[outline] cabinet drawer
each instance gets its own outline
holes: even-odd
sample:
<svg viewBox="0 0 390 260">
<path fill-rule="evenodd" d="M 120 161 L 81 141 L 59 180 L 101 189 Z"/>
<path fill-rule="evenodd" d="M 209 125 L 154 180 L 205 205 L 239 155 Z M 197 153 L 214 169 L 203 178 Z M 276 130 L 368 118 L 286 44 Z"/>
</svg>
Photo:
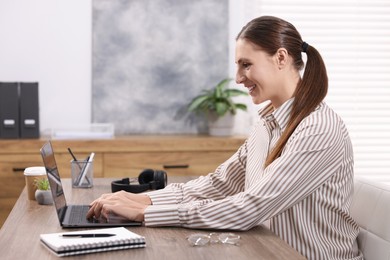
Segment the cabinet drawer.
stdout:
<svg viewBox="0 0 390 260">
<path fill-rule="evenodd" d="M 233 154 L 230 152 L 175 152 L 171 153 L 167 152 L 149 152 L 147 153 L 106 153 L 104 156 L 104 177 L 137 177 L 142 170 L 148 168 L 161 170 L 165 170 L 168 174 L 168 176 L 183 176 L 206 175 L 209 173 L 214 171 L 218 166 Z"/>
<path fill-rule="evenodd" d="M 18 198 L 21 192 L 25 185 L 24 174 L 24 170 L 26 167 L 37 166 L 42 166 L 42 160 L 39 154 L 20 154 L 18 155 L 0 155 L 0 198 Z"/>
<path fill-rule="evenodd" d="M 16 174 L 23 176 L 24 169 L 27 167 L 36 166 L 43 166 L 42 159 L 39 153 L 35 154 L 26 154 L 0 155 L 0 176 L 4 176 L 4 174 L 8 174 L 8 178 L 9 177 L 11 173 Z"/>
</svg>

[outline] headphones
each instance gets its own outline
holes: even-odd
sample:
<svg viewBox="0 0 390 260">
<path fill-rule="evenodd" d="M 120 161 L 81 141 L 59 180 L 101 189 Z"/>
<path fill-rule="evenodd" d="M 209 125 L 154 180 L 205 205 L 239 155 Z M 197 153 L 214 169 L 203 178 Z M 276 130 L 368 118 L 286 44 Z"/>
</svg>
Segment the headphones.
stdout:
<svg viewBox="0 0 390 260">
<path fill-rule="evenodd" d="M 167 173 L 161 170 L 145 169 L 139 174 L 138 181 L 139 185 L 134 184 L 130 184 L 130 178 L 125 178 L 121 180 L 113 181 L 111 184 L 111 188 L 112 192 L 116 192 L 122 190 L 133 193 L 140 193 L 148 190 L 152 190 L 163 189 L 167 184 Z"/>
</svg>

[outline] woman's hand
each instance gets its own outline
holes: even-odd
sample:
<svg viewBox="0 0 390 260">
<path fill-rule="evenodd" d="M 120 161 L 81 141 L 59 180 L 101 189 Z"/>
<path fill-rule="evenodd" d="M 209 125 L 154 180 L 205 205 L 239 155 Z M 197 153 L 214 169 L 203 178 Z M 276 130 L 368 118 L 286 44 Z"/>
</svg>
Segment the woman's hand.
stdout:
<svg viewBox="0 0 390 260">
<path fill-rule="evenodd" d="M 130 220 L 139 221 L 144 221 L 144 212 L 148 205 L 152 205 L 149 196 L 142 194 L 134 194 L 123 191 L 118 192 L 109 194 L 104 194 L 99 198 L 94 201 L 90 204 L 91 208 L 89 210 L 87 214 L 87 218 L 91 218 L 93 217 L 97 218 L 103 217 L 109 220 L 109 214 L 113 213 L 120 216 Z"/>
</svg>

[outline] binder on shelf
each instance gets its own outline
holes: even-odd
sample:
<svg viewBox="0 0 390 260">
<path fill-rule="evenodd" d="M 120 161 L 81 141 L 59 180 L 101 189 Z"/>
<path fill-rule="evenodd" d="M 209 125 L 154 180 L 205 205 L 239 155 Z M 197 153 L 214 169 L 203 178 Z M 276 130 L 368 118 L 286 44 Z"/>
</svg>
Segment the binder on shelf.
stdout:
<svg viewBox="0 0 390 260">
<path fill-rule="evenodd" d="M 6 138 L 10 139 L 15 138 L 19 138 L 19 128 L 19 102 L 18 83 L 10 82 L 0 82 L 0 138 Z"/>
<path fill-rule="evenodd" d="M 39 130 L 39 105 L 38 86 L 38 82 L 33 82 L 29 83 L 20 83 L 20 133 L 20 138 L 39 138 L 40 133 Z"/>
</svg>

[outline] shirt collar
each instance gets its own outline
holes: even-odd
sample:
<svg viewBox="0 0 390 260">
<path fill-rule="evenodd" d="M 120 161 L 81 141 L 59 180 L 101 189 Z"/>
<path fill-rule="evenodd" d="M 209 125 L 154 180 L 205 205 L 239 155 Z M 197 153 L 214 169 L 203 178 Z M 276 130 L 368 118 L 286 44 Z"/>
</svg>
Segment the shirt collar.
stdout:
<svg viewBox="0 0 390 260">
<path fill-rule="evenodd" d="M 261 118 L 263 118 L 264 121 L 268 123 L 275 120 L 277 124 L 278 124 L 282 131 L 284 131 L 287 125 L 289 118 L 292 105 L 294 98 L 291 98 L 284 103 L 278 108 L 275 110 L 271 103 L 270 103 L 263 108 L 259 110 L 259 114 Z"/>
</svg>

